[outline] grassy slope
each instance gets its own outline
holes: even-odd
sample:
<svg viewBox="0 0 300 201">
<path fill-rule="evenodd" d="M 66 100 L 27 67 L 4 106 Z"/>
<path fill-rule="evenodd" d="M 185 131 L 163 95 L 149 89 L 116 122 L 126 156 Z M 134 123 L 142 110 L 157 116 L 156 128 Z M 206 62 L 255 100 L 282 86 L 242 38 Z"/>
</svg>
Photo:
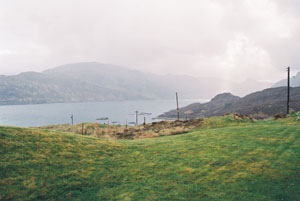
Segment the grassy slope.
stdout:
<svg viewBox="0 0 300 201">
<path fill-rule="evenodd" d="M 252 123 L 237 123 L 223 117 L 208 120 L 205 128 L 192 131 L 188 134 L 131 141 L 104 141 L 95 138 L 55 132 L 44 132 L 37 129 L 28 129 L 0 127 L 0 151 L 1 155 L 0 164 L 1 171 L 0 176 L 0 200 L 18 199 L 22 200 L 43 199 L 68 200 L 168 200 L 288 200 L 300 200 L 300 121 L 295 121 L 297 117 L 293 117 L 283 120 Z"/>
</svg>

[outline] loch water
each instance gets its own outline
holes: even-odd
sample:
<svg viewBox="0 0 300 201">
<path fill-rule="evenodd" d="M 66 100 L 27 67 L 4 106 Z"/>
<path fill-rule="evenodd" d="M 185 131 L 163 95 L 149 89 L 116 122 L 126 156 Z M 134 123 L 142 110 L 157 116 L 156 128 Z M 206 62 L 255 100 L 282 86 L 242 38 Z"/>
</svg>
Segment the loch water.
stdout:
<svg viewBox="0 0 300 201">
<path fill-rule="evenodd" d="M 114 101 L 94 102 L 72 103 L 32 104 L 34 105 L 12 105 L 0 106 L 0 125 L 10 126 L 31 127 L 58 124 L 71 124 L 71 114 L 74 118 L 74 124 L 89 122 L 108 123 L 108 121 L 112 124 L 118 124 L 125 125 L 127 120 L 128 123 L 134 123 L 136 119 L 136 111 L 139 111 L 139 114 L 144 113 L 149 113 L 138 116 L 139 123 L 143 123 L 145 117 L 147 123 L 154 121 L 157 116 L 177 107 L 175 100 L 139 100 L 137 101 Z M 202 99 L 184 99 L 179 101 L 179 106 L 182 107 L 195 102 L 205 102 L 208 100 Z M 99 118 L 104 118 L 105 116 L 109 120 L 99 120 Z"/>
</svg>

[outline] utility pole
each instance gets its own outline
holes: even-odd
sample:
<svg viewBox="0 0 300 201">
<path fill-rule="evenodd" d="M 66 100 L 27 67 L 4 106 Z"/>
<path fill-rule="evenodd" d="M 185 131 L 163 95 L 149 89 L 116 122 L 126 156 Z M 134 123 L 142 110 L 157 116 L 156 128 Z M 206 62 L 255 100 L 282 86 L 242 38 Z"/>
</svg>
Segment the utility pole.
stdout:
<svg viewBox="0 0 300 201">
<path fill-rule="evenodd" d="M 136 127 L 138 124 L 138 111 L 136 111 Z"/>
<path fill-rule="evenodd" d="M 84 127 L 84 123 L 82 123 L 82 134 L 83 136 Z"/>
<path fill-rule="evenodd" d="M 71 116 L 72 125 L 73 127 L 73 113 Z"/>
<path fill-rule="evenodd" d="M 176 96 L 177 110 L 177 120 L 179 120 L 179 112 L 178 99 L 178 95 L 176 91 Z"/>
<path fill-rule="evenodd" d="M 288 73 L 287 84 L 287 114 L 289 114 L 290 100 L 290 67 L 287 68 Z"/>
</svg>

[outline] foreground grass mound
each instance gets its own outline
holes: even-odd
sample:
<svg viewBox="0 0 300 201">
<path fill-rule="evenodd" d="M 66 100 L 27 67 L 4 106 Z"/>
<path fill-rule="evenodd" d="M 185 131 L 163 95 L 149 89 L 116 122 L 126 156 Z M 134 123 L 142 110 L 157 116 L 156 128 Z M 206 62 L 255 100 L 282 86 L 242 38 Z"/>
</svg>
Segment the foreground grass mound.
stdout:
<svg viewBox="0 0 300 201">
<path fill-rule="evenodd" d="M 5 127 L 0 127 L 1 174 L 0 200 L 42 200 L 46 199 L 59 200 L 300 200 L 300 117 L 295 115 L 288 118 L 275 121 L 271 120 L 267 121 L 231 123 L 228 117 L 213 118 L 208 120 L 203 128 L 195 129 L 183 135 L 167 136 L 140 140 L 106 141 L 91 137 L 50 131 L 46 132 L 36 129 L 28 129 Z"/>
</svg>

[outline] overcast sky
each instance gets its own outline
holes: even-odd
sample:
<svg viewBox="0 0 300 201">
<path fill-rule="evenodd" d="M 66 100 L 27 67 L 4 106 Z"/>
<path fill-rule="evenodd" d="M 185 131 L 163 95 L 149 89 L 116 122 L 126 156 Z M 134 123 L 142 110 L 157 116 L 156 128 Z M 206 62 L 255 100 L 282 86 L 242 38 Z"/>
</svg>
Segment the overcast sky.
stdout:
<svg viewBox="0 0 300 201">
<path fill-rule="evenodd" d="M 68 63 L 92 61 L 115 64 L 150 72 L 162 74 L 186 74 L 201 77 L 220 77 L 224 79 L 235 79 L 239 80 L 250 79 L 274 81 L 285 77 L 286 66 L 291 66 L 294 73 L 300 70 L 300 0 L 294 0 L 130 0 L 0 0 L 0 74 L 14 74 L 24 71 L 41 71 L 45 69 Z"/>
</svg>

